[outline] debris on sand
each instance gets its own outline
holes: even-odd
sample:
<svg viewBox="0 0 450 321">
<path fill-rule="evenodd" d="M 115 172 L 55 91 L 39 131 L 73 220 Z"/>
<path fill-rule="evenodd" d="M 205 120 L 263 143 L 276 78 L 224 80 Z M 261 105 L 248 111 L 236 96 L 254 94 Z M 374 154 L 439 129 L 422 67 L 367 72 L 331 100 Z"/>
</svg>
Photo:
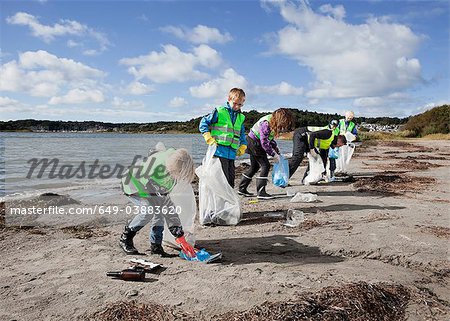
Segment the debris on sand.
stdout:
<svg viewBox="0 0 450 321">
<path fill-rule="evenodd" d="M 305 219 L 301 225 L 300 224 L 299 229 L 304 230 L 310 230 L 314 228 L 323 226 L 331 224 L 333 222 L 327 221 L 319 221 L 315 219 Z"/>
<path fill-rule="evenodd" d="M 441 226 L 426 226 L 416 225 L 417 229 L 418 227 L 422 233 L 432 234 L 433 235 L 440 238 L 450 239 L 450 228 Z"/>
<path fill-rule="evenodd" d="M 141 304 L 134 301 L 125 302 L 123 301 L 111 304 L 104 309 L 81 319 L 85 321 L 106 321 L 115 320 L 119 321 L 160 320 L 168 321 L 183 320 L 195 320 L 192 318 L 186 318 L 180 313 L 175 313 L 174 309 L 166 306 L 154 303 Z"/>
<path fill-rule="evenodd" d="M 366 222 L 373 222 L 377 221 L 384 220 L 398 219 L 399 217 L 390 213 L 372 213 L 370 214 L 361 221 Z"/>
<path fill-rule="evenodd" d="M 61 230 L 65 233 L 73 235 L 73 237 L 80 239 L 87 239 L 93 237 L 102 237 L 110 234 L 108 233 L 110 232 L 97 230 L 87 226 L 80 225 L 78 226 L 72 226 L 61 228 Z"/>
<path fill-rule="evenodd" d="M 410 292 L 403 285 L 381 283 L 373 284 L 361 282 L 334 287 L 326 287 L 315 293 L 301 293 L 294 300 L 279 302 L 265 302 L 260 306 L 256 306 L 246 311 L 238 312 L 233 311 L 212 317 L 212 320 L 223 321 L 261 321 L 270 320 L 274 321 L 293 320 L 316 320 L 327 321 L 336 320 L 373 321 L 404 320 L 406 307 L 410 299 Z M 150 320 L 184 321 L 207 320 L 206 318 L 187 314 L 170 307 L 154 303 L 142 304 L 133 300 L 128 302 L 119 302 L 111 304 L 105 308 L 83 318 L 84 321 L 103 321 L 116 320 L 127 321 Z"/>
<path fill-rule="evenodd" d="M 212 318 L 215 320 L 225 321 L 232 320 L 236 321 L 277 320 L 319 320 L 323 321 L 340 320 L 366 321 L 397 320 L 405 320 L 405 309 L 410 299 L 410 294 L 408 290 L 401 285 L 380 283 L 376 284 L 371 284 L 364 282 L 359 282 L 336 287 L 327 287 L 316 293 L 310 293 L 302 294 L 294 300 L 283 302 L 266 302 L 261 305 L 244 312 L 231 312 Z"/>
<path fill-rule="evenodd" d="M 416 192 L 424 188 L 428 185 L 435 183 L 436 179 L 429 177 L 419 177 L 403 175 L 402 176 L 394 174 L 381 174 L 370 177 L 365 177 L 357 178 L 357 181 L 353 185 L 357 190 L 359 192 L 373 192 L 385 195 L 399 195 L 405 192 Z"/>
<path fill-rule="evenodd" d="M 379 145 L 394 147 L 396 148 L 409 149 L 418 147 L 410 143 L 402 141 L 381 141 L 380 143 L 379 141 Z"/>
<path fill-rule="evenodd" d="M 447 158 L 443 156 L 438 156 L 426 155 L 420 154 L 422 155 L 413 156 L 407 155 L 409 156 L 404 157 L 397 155 L 389 157 L 390 158 L 400 159 L 417 160 L 417 159 L 422 160 L 446 160 Z"/>
<path fill-rule="evenodd" d="M 364 163 L 362 164 L 369 165 L 369 168 L 373 167 L 376 168 L 385 169 L 400 168 L 406 170 L 426 170 L 430 168 L 439 167 L 443 165 L 441 165 L 428 162 L 421 162 L 414 159 L 403 159 L 403 160 L 397 163 L 391 164 L 385 164 L 379 165 L 381 164 L 373 165 L 362 162 Z"/>
<path fill-rule="evenodd" d="M 395 165 L 397 166 L 404 169 L 419 170 L 423 170 L 428 169 L 434 167 L 439 167 L 442 165 L 435 164 L 428 162 L 420 162 L 416 160 L 412 159 L 407 159 L 409 160 L 405 160 L 398 163 Z"/>
</svg>

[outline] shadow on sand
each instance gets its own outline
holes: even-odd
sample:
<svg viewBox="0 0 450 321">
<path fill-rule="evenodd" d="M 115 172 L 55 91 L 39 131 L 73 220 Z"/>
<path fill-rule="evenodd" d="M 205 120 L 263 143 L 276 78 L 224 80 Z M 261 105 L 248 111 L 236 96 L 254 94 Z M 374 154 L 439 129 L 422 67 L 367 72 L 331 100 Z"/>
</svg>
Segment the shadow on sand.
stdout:
<svg viewBox="0 0 450 321">
<path fill-rule="evenodd" d="M 286 210 L 274 210 L 276 211 L 271 211 L 247 212 L 243 213 L 243 215 L 242 219 L 239 223 L 239 226 L 251 225 L 255 225 L 269 223 L 273 222 L 282 221 L 286 219 Z"/>
<path fill-rule="evenodd" d="M 344 261 L 344 257 L 327 255 L 322 254 L 319 247 L 306 245 L 298 242 L 288 235 L 272 235 L 274 236 L 260 237 L 235 238 L 216 240 L 199 240 L 195 243 L 197 248 L 206 248 L 210 253 L 223 252 L 223 257 L 222 262 L 226 264 L 232 263 L 237 265 L 268 262 L 269 263 L 283 264 L 287 263 L 302 264 L 327 264 L 340 262 Z"/>
<path fill-rule="evenodd" d="M 347 211 L 371 210 L 399 210 L 404 209 L 407 207 L 399 206 L 385 206 L 373 205 L 365 204 L 367 205 L 353 204 L 336 204 L 332 205 L 318 207 L 302 208 L 302 211 L 309 213 L 316 213 L 320 211 L 324 212 Z"/>
</svg>

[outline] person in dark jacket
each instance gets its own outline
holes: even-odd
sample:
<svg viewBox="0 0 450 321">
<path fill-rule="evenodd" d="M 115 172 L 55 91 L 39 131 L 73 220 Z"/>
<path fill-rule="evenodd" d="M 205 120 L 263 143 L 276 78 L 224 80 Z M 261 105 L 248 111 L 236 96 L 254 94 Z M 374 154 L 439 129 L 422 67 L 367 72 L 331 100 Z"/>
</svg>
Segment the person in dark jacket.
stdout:
<svg viewBox="0 0 450 321">
<path fill-rule="evenodd" d="M 310 153 L 314 156 L 320 156 L 325 166 L 327 162 L 329 147 L 339 147 L 347 144 L 345 136 L 341 135 L 334 135 L 333 128 L 326 128 L 314 131 L 310 130 L 317 128 L 305 127 L 301 127 L 294 130 L 293 141 L 293 148 L 292 157 L 289 161 L 289 175 L 292 176 L 298 168 L 306 153 Z"/>
</svg>

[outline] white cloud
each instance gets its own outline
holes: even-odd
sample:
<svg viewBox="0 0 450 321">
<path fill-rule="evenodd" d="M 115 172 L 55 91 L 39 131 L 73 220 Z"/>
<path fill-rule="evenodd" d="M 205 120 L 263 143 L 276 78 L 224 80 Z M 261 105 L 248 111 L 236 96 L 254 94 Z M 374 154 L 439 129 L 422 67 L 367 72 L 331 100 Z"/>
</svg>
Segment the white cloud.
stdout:
<svg viewBox="0 0 450 321">
<path fill-rule="evenodd" d="M 92 85 L 96 83 L 97 79 L 104 76 L 103 72 L 67 58 L 60 58 L 45 51 L 41 50 L 34 52 L 30 51 L 19 54 L 18 62 L 14 60 L 8 62 L 0 66 L 0 91 L 24 92 L 30 95 L 35 96 L 50 97 L 56 95 L 65 86 L 71 87 Z"/>
<path fill-rule="evenodd" d="M 329 4 L 326 4 L 319 7 L 319 11 L 320 11 L 323 13 L 328 13 L 338 20 L 342 20 L 345 16 L 346 14 L 345 9 L 342 5 L 338 5 L 334 7 L 333 6 Z"/>
<path fill-rule="evenodd" d="M 304 90 L 303 87 L 295 87 L 288 83 L 283 81 L 278 84 L 270 86 L 255 86 L 254 91 L 259 94 L 279 95 L 283 96 L 294 95 L 303 95 Z"/>
<path fill-rule="evenodd" d="M 169 105 L 171 107 L 178 108 L 176 107 L 181 107 L 187 104 L 187 100 L 181 97 L 174 97 L 174 98 L 170 100 Z"/>
<path fill-rule="evenodd" d="M 137 100 L 130 101 L 126 101 L 121 98 L 117 97 L 114 97 L 112 102 L 112 106 L 119 109 L 129 110 L 134 109 L 142 109 L 145 107 L 145 103 L 141 101 L 135 101 Z"/>
<path fill-rule="evenodd" d="M 417 112 L 421 113 L 431 109 L 435 107 L 437 107 L 445 105 L 450 105 L 450 101 L 448 100 L 442 100 L 435 102 L 431 102 L 417 108 Z"/>
<path fill-rule="evenodd" d="M 33 110 L 30 106 L 27 106 L 20 102 L 14 99 L 4 96 L 0 96 L 0 112 L 5 113 L 12 113 L 29 112 Z"/>
<path fill-rule="evenodd" d="M 29 27 L 33 36 L 39 38 L 48 43 L 52 41 L 57 37 L 70 36 L 76 36 L 81 37 L 85 42 L 87 37 L 95 41 L 99 47 L 99 49 L 91 49 L 85 50 L 85 53 L 90 55 L 105 51 L 111 44 L 105 35 L 79 22 L 72 20 L 62 19 L 53 25 L 45 25 L 41 23 L 38 18 L 25 12 L 18 12 L 14 15 L 6 18 L 7 23 L 15 25 L 21 25 Z M 74 43 L 68 43 L 69 47 Z"/>
<path fill-rule="evenodd" d="M 0 96 L 0 107 L 9 106 L 11 105 L 15 105 L 19 103 L 17 100 L 12 99 L 8 97 L 4 97 Z"/>
<path fill-rule="evenodd" d="M 149 85 L 136 81 L 134 81 L 127 86 L 126 91 L 128 94 L 135 95 L 144 95 L 155 91 L 155 90 L 154 86 Z"/>
<path fill-rule="evenodd" d="M 303 66 L 309 67 L 316 79 L 311 88 L 305 95 L 311 98 L 352 98 L 370 96 L 381 96 L 409 88 L 422 81 L 420 61 L 412 57 L 421 40 L 410 28 L 404 25 L 374 19 L 370 19 L 359 25 L 347 23 L 343 19 L 345 15 L 345 9 L 341 6 L 334 7 L 327 5 L 320 7 L 321 11 L 332 15 L 324 15 L 313 11 L 305 0 L 298 5 L 285 1 L 271 3 L 280 9 L 280 13 L 288 25 L 277 32 L 274 51 L 293 59 Z"/>
<path fill-rule="evenodd" d="M 94 103 L 100 103 L 104 101 L 103 93 L 99 90 L 90 90 L 80 89 L 76 88 L 69 91 L 66 95 L 53 97 L 49 100 L 48 105 L 67 104 L 78 104 L 91 102 Z"/>
<path fill-rule="evenodd" d="M 417 105 L 417 99 L 410 94 L 405 92 L 395 92 L 388 95 L 380 96 L 359 97 L 355 99 L 349 104 L 357 115 L 362 115 L 370 117 L 386 116 L 395 117 L 405 117 L 409 115 L 412 108 Z"/>
<path fill-rule="evenodd" d="M 148 55 L 140 56 L 133 58 L 124 58 L 120 60 L 120 63 L 129 67 L 128 72 L 134 76 L 138 80 L 146 78 L 157 83 L 180 82 L 203 79 L 208 78 L 207 74 L 196 69 L 202 67 L 213 68 L 219 65 L 222 61 L 218 52 L 206 45 L 201 45 L 193 49 L 193 53 L 184 52 L 180 51 L 177 47 L 169 44 L 163 46 L 163 51 L 159 52 L 151 51 Z"/>
<path fill-rule="evenodd" d="M 226 100 L 229 90 L 234 87 L 243 88 L 247 87 L 247 81 L 244 76 L 241 75 L 231 68 L 229 68 L 222 73 L 221 77 L 205 82 L 198 86 L 194 86 L 189 88 L 190 93 L 193 97 L 202 98 L 215 98 L 223 100 Z"/>
<path fill-rule="evenodd" d="M 69 39 L 66 44 L 67 44 L 67 47 L 72 48 L 78 47 L 82 45 L 80 43 L 75 41 L 71 39 Z"/>
<path fill-rule="evenodd" d="M 192 29 L 182 27 L 168 26 L 161 28 L 161 31 L 169 33 L 181 39 L 186 40 L 192 43 L 197 44 L 219 43 L 222 44 L 233 40 L 232 36 L 228 32 L 222 33 L 216 28 L 209 27 L 202 25 L 198 25 Z"/>
<path fill-rule="evenodd" d="M 396 92 L 386 96 L 383 96 L 361 97 L 353 100 L 353 106 L 358 107 L 379 107 L 381 110 L 387 106 L 397 103 L 403 103 L 412 101 L 412 97 L 406 93 Z"/>
<path fill-rule="evenodd" d="M 141 15 L 137 17 L 137 19 L 145 22 L 149 22 L 150 20 L 145 14 L 141 14 Z"/>
</svg>

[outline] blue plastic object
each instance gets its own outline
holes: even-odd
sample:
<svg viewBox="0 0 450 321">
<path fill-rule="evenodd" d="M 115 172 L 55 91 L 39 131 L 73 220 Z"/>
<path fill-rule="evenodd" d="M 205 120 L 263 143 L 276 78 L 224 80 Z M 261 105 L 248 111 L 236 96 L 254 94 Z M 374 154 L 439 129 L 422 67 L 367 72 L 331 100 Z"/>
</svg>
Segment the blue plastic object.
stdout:
<svg viewBox="0 0 450 321">
<path fill-rule="evenodd" d="M 337 147 L 335 148 L 331 148 L 329 149 L 329 153 L 328 157 L 331 159 L 338 159 L 339 157 L 339 148 Z"/>
<path fill-rule="evenodd" d="M 272 181 L 275 186 L 284 187 L 288 186 L 289 176 L 289 164 L 287 160 L 281 155 L 280 156 L 279 162 L 274 164 L 273 169 L 272 177 Z"/>
<path fill-rule="evenodd" d="M 186 256 L 184 252 L 180 251 L 179 256 L 184 259 L 190 261 L 197 261 L 202 262 L 207 261 L 209 260 L 211 256 L 205 249 L 202 249 L 198 251 L 196 257 L 192 258 Z"/>
</svg>

